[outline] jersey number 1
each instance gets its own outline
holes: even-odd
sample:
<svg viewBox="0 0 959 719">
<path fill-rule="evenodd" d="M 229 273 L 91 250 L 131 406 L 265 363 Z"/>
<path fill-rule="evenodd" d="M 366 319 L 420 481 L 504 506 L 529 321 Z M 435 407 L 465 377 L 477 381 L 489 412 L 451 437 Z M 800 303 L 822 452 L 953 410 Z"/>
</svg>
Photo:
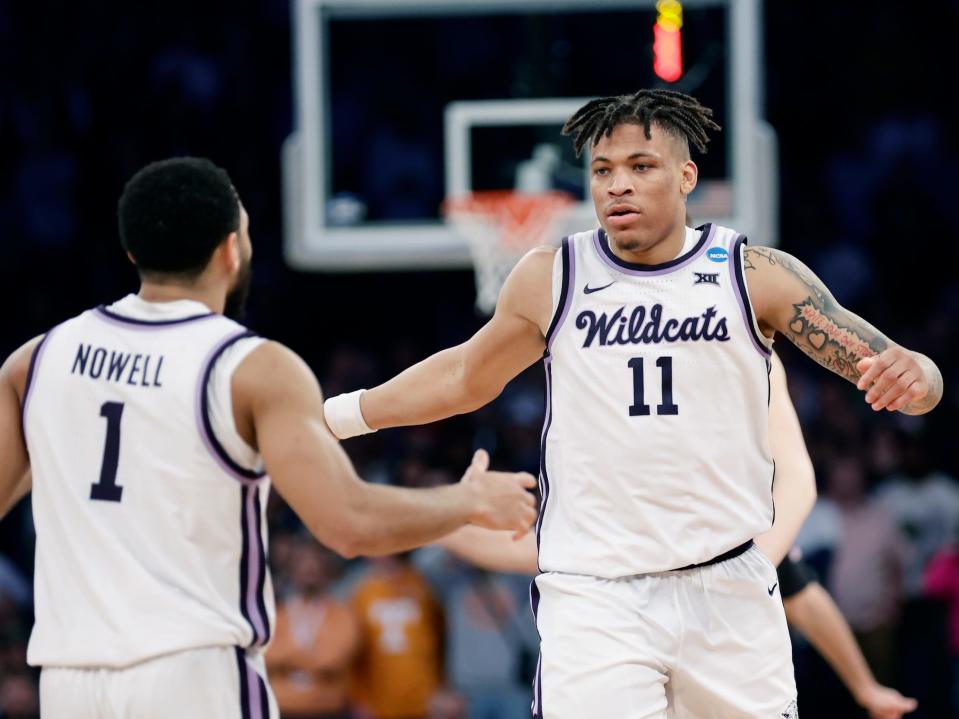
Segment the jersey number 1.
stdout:
<svg viewBox="0 0 959 719">
<path fill-rule="evenodd" d="M 678 415 L 679 409 L 677 405 L 673 403 L 672 374 L 672 356 L 662 356 L 657 359 L 655 365 L 661 369 L 662 385 L 661 393 L 662 401 L 656 408 L 656 415 Z M 644 402 L 644 361 L 642 357 L 629 359 L 628 365 L 633 371 L 633 403 L 629 408 L 629 416 L 644 416 L 650 414 L 650 406 Z"/>
<path fill-rule="evenodd" d="M 91 485 L 90 500 L 120 502 L 124 488 L 116 484 L 119 455 L 120 427 L 124 404 L 117 402 L 105 402 L 100 409 L 100 416 L 105 418 L 107 422 L 106 438 L 101 466 L 99 482 Z"/>
</svg>

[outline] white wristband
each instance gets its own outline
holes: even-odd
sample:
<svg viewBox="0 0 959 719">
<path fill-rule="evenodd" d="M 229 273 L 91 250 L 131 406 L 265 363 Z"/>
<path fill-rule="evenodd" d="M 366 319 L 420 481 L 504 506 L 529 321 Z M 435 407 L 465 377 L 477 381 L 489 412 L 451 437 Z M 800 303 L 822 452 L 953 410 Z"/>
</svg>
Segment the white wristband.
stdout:
<svg viewBox="0 0 959 719">
<path fill-rule="evenodd" d="M 340 439 L 345 439 L 356 436 L 371 433 L 376 431 L 368 426 L 363 417 L 360 405 L 360 398 L 366 390 L 361 389 L 356 391 L 335 396 L 326 400 L 324 404 L 324 413 L 326 421 L 332 432 Z"/>
</svg>

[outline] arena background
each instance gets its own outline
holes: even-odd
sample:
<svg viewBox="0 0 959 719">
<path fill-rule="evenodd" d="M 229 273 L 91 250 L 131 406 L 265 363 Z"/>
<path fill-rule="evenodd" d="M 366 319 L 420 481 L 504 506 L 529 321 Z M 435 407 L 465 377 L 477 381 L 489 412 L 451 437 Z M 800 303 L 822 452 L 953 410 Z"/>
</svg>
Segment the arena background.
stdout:
<svg viewBox="0 0 959 719">
<path fill-rule="evenodd" d="M 953 599 L 932 596 L 925 575 L 931 562 L 953 551 L 959 540 L 959 489 L 954 434 L 959 418 L 956 362 L 959 303 L 954 226 L 958 191 L 956 121 L 948 107 L 956 88 L 955 43 L 959 2 L 763 2 L 764 114 L 779 138 L 779 245 L 811 264 L 844 304 L 873 320 L 894 338 L 935 358 L 945 374 L 946 396 L 930 418 L 873 415 L 855 390 L 780 343 L 823 497 L 800 542 L 842 607 L 870 599 L 884 608 L 878 625 L 856 627 L 869 656 L 885 668 L 885 680 L 921 702 L 915 717 L 951 718 L 959 661 L 954 622 L 959 611 L 959 578 L 952 576 Z M 248 325 L 298 351 L 312 365 L 328 395 L 377 383 L 436 349 L 464 340 L 479 326 L 472 273 L 466 270 L 334 274 L 294 271 L 284 260 L 280 149 L 294 126 L 290 7 L 286 0 L 141 3 L 1 0 L 0 5 L 0 291 L 5 309 L 0 344 L 4 356 L 26 340 L 84 309 L 136 290 L 136 275 L 118 246 L 115 202 L 128 176 L 148 161 L 179 154 L 207 155 L 229 171 L 250 214 L 255 256 Z M 480 576 L 429 549 L 411 558 L 445 613 L 435 621 L 440 657 L 410 657 L 402 683 L 417 682 L 434 670 L 416 661 L 442 663 L 445 693 L 433 702 L 430 717 L 462 717 L 504 717 L 524 700 L 531 630 L 521 578 Z M 454 480 L 477 445 L 491 449 L 496 466 L 536 471 L 542 406 L 541 370 L 536 366 L 515 381 L 496 403 L 473 415 L 425 428 L 384 432 L 345 444 L 364 478 L 400 484 Z M 26 502 L 0 524 L 0 718 L 35 715 L 34 674 L 25 669 L 24 650 L 31 619 L 32 526 Z M 328 567 L 333 595 L 360 612 L 355 596 L 368 578 L 365 561 L 343 565 L 297 550 L 298 524 L 280 502 L 273 502 L 274 566 L 281 597 L 297 590 L 298 565 Z M 833 674 L 799 638 L 795 650 L 802 716 L 845 719 L 857 711 Z M 880 542 L 857 536 L 838 506 L 887 515 L 889 530 Z M 404 83 L 384 62 L 361 75 L 379 92 L 402 101 Z M 839 556 L 875 568 L 852 590 L 833 571 Z M 467 601 L 489 586 L 503 609 L 492 624 L 474 620 L 489 607 Z M 592 45 L 642 43 L 611 28 L 607 37 L 583 38 Z M 375 703 L 376 685 L 361 688 L 361 703 Z M 860 476 L 869 484 L 866 497 L 853 496 Z M 531 51 L 520 46 L 509 49 L 521 64 Z M 428 82 L 409 88 L 412 103 Z"/>
</svg>

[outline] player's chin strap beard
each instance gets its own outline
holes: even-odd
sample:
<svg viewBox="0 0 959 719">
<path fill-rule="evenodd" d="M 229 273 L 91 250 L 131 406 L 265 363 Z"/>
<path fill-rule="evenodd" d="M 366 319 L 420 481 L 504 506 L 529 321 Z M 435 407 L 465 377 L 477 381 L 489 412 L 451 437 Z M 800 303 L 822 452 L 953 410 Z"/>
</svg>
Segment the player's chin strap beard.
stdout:
<svg viewBox="0 0 959 719">
<path fill-rule="evenodd" d="M 248 261 L 240 270 L 237 277 L 237 281 L 233 288 L 229 291 L 225 299 L 223 315 L 234 320 L 240 320 L 245 314 L 245 307 L 252 281 L 252 270 L 251 265 Z"/>
</svg>

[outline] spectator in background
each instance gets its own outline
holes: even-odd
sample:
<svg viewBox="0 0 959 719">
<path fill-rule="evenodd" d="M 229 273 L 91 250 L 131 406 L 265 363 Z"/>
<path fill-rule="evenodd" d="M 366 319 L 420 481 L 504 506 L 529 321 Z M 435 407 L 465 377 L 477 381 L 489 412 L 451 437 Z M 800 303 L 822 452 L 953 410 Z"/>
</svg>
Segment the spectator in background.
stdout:
<svg viewBox="0 0 959 719">
<path fill-rule="evenodd" d="M 528 583 L 527 578 L 489 573 L 475 569 L 467 569 L 449 594 L 446 602 L 448 619 L 447 625 L 449 653 L 447 665 L 451 682 L 468 699 L 470 719 L 527 719 L 532 699 L 531 690 L 538 650 L 538 638 L 528 605 L 522 598 Z"/>
<path fill-rule="evenodd" d="M 39 715 L 39 701 L 35 676 L 30 672 L 24 670 L 21 665 L 15 673 L 7 675 L 0 676 L 0 719 L 36 719 Z"/>
<path fill-rule="evenodd" d="M 0 604 L 7 602 L 19 609 L 25 609 L 30 606 L 32 599 L 32 587 L 30 581 L 22 575 L 15 565 L 0 553 Z"/>
<path fill-rule="evenodd" d="M 926 570 L 924 581 L 925 592 L 928 597 L 945 601 L 948 608 L 948 642 L 953 664 L 952 681 L 954 710 L 959 717 L 959 534 L 955 540 L 944 547 L 933 557 Z"/>
<path fill-rule="evenodd" d="M 16 601 L 17 592 L 5 594 L 3 584 L 0 580 L 0 719 L 33 719 L 39 716 L 39 702 L 36 673 L 26 669 L 26 645 L 31 623 L 24 605 Z M 29 600 L 29 585 L 26 592 Z"/>
<path fill-rule="evenodd" d="M 434 695 L 430 703 L 429 708 L 428 719 L 474 719 L 471 714 L 467 714 L 467 704 L 463 697 L 453 691 L 447 690 L 443 690 Z"/>
<path fill-rule="evenodd" d="M 880 486 L 877 496 L 880 503 L 895 519 L 911 545 L 912 551 L 905 569 L 905 586 L 908 597 L 918 597 L 922 594 L 923 574 L 931 558 L 959 534 L 959 481 L 932 465 L 931 454 L 920 433 L 902 436 L 900 471 L 893 474 Z"/>
<path fill-rule="evenodd" d="M 282 715 L 289 719 L 346 719 L 349 710 L 348 697 L 352 666 L 359 646 L 359 626 L 350 608 L 332 598 L 327 592 L 335 572 L 335 560 L 331 553 L 307 536 L 296 537 L 288 551 L 288 593 L 278 605 L 275 635 L 266 657 L 272 684 Z"/>
<path fill-rule="evenodd" d="M 841 539 L 835 549 L 828 575 L 828 584 L 837 604 L 850 625 L 879 682 L 885 684 L 892 684 L 895 664 L 895 632 L 903 597 L 903 576 L 908 550 L 892 516 L 866 493 L 866 470 L 862 461 L 854 455 L 840 455 L 831 462 L 827 471 L 826 498 L 838 509 Z"/>
<path fill-rule="evenodd" d="M 369 574 L 357 583 L 351 605 L 361 625 L 361 648 L 355 674 L 354 693 L 359 716 L 365 719 L 426 719 L 431 699 L 442 685 L 443 645 L 443 613 L 425 579 L 409 562 L 410 554 L 371 558 Z"/>
</svg>

